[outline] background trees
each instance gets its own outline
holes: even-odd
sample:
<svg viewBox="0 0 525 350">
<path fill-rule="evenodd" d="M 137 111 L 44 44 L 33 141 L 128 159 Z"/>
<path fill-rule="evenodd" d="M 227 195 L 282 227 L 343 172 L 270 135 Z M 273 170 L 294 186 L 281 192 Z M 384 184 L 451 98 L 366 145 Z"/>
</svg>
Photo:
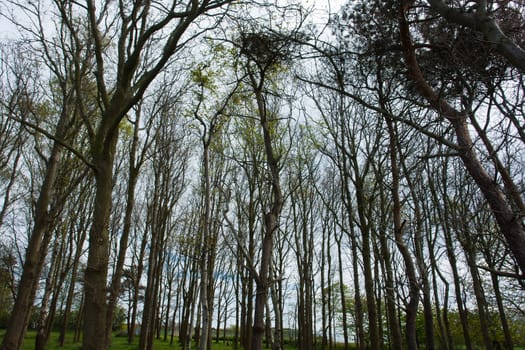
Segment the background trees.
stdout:
<svg viewBox="0 0 525 350">
<path fill-rule="evenodd" d="M 225 1 L 80 3 L 53 1 L 19 8 L 32 22 L 12 17 L 26 41 L 2 46 L 0 73 L 0 164 L 1 212 L 0 317 L 11 316 L 2 348 L 19 349 L 27 326 L 38 328 L 37 346 L 43 349 L 53 329 L 60 329 L 60 343 L 68 341 L 67 328 L 83 329 L 84 348 L 108 348 L 117 311 L 125 306 L 125 331 L 131 343 L 138 334 L 140 349 L 153 348 L 155 338 L 208 349 L 223 336 L 236 348 L 259 349 L 263 345 L 281 350 L 289 340 L 302 349 L 334 349 L 337 342 L 360 348 L 507 348 L 523 345 L 520 328 L 523 318 L 522 214 L 523 210 L 523 73 L 519 63 L 523 15 L 519 2 L 350 2 L 331 15 L 327 27 L 319 26 L 320 16 L 307 20 L 305 8 L 283 4 L 229 3 Z"/>
</svg>

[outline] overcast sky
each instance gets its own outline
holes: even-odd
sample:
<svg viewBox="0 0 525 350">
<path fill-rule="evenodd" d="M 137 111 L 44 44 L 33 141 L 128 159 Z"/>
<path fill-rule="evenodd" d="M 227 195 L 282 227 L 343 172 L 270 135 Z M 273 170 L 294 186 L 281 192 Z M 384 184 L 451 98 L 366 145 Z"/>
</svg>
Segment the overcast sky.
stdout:
<svg viewBox="0 0 525 350">
<path fill-rule="evenodd" d="M 312 21 L 319 25 L 325 24 L 329 14 L 337 11 L 345 1 L 343 0 L 301 0 L 306 9 L 313 9 L 312 17 L 313 15 Z M 3 41 L 7 39 L 12 39 L 17 37 L 17 28 L 8 20 L 4 16 L 13 11 L 13 6 L 6 2 L 0 2 L 0 41 Z M 25 18 L 18 18 L 23 20 Z"/>
</svg>

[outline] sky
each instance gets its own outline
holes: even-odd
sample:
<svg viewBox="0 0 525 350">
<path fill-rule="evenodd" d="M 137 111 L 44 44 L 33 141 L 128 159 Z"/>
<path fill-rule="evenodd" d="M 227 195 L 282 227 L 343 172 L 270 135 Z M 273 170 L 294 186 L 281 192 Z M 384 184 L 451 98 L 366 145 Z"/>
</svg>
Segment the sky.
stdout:
<svg viewBox="0 0 525 350">
<path fill-rule="evenodd" d="M 335 13 L 346 1 L 344 0 L 302 0 L 303 6 L 308 9 L 312 9 L 313 22 L 317 24 L 325 24 L 329 13 Z M 10 20 L 5 17 L 12 13 L 15 7 L 6 1 L 4 2 L 0 2 L 0 42 L 10 39 L 15 39 L 18 35 L 18 31 L 15 25 Z"/>
</svg>

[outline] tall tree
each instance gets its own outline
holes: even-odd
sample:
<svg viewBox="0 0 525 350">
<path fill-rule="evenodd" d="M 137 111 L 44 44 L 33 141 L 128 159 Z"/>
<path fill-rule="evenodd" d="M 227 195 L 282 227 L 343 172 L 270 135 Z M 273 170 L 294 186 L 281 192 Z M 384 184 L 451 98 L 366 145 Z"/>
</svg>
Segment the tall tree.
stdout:
<svg viewBox="0 0 525 350">
<path fill-rule="evenodd" d="M 126 114 L 142 97 L 150 84 L 171 61 L 172 57 L 189 42 L 182 37 L 190 30 L 193 37 L 215 25 L 213 21 L 200 29 L 190 25 L 205 13 L 219 13 L 231 1 L 227 0 L 181 1 L 162 5 L 149 2 L 129 3 L 124 2 L 101 4 L 88 0 L 84 4 L 55 1 L 53 5 L 56 12 L 55 22 L 62 24 L 57 31 L 63 41 L 57 40 L 57 46 L 76 53 L 72 61 L 75 70 L 72 74 L 72 86 L 76 96 L 77 110 L 83 119 L 89 138 L 89 163 L 93 169 L 96 187 L 93 223 L 89 236 L 88 262 L 85 274 L 85 296 L 83 349 L 101 349 L 108 348 L 106 333 L 108 327 L 106 318 L 107 312 L 106 288 L 109 259 L 109 239 L 108 228 L 112 201 L 111 197 L 115 151 L 119 135 L 119 124 Z M 94 68 L 89 70 L 95 74 L 97 104 L 84 100 L 81 63 L 87 53 L 94 55 Z M 40 4 L 36 3 L 26 7 L 20 6 L 36 26 L 30 34 L 40 37 L 46 33 Z M 23 322 L 15 322 L 23 327 L 15 332 L 20 340 L 24 337 Z M 96 110 L 97 118 L 91 118 L 88 110 Z M 42 40 L 43 50 L 47 41 Z M 159 49 L 153 50 L 152 42 Z M 207 18 L 214 18 L 220 21 L 221 16 Z"/>
<path fill-rule="evenodd" d="M 148 235 L 149 247 L 147 279 L 139 345 L 141 350 L 153 349 L 153 340 L 158 318 L 158 311 L 161 276 L 163 271 L 164 261 L 167 252 L 166 247 L 167 237 L 172 233 L 174 225 L 174 210 L 186 186 L 187 171 L 189 154 L 189 145 L 185 143 L 182 131 L 177 130 L 180 125 L 178 120 L 174 116 L 177 110 L 169 103 L 162 108 L 163 117 L 158 119 L 158 127 L 153 138 L 155 143 L 150 154 L 152 159 L 151 164 L 152 176 L 151 191 L 147 199 L 147 215 L 145 235 Z"/>
<path fill-rule="evenodd" d="M 426 100 L 437 113 L 448 121 L 453 129 L 456 137 L 456 144 L 454 148 L 464 165 L 466 170 L 478 185 L 491 209 L 501 231 L 505 237 L 522 272 L 525 273 L 525 229 L 517 214 L 525 209 L 522 198 L 516 189 L 516 185 L 505 169 L 500 167 L 496 158 L 492 157 L 495 166 L 502 178 L 502 184 L 493 181 L 486 166 L 481 162 L 479 153 L 475 149 L 468 123 L 469 120 L 474 121 L 476 111 L 472 109 L 473 96 L 463 96 L 464 104 L 460 107 L 456 107 L 446 99 L 429 83 L 421 66 L 412 37 L 410 19 L 418 15 L 412 1 L 402 1 L 398 7 L 398 17 L 400 40 L 409 77 L 413 83 L 417 93 Z M 497 47 L 508 55 L 510 51 L 503 49 L 510 45 L 515 49 L 520 47 L 509 42 L 507 37 L 501 37 L 501 31 L 492 18 L 485 17 L 485 25 L 479 25 L 479 30 L 491 29 L 485 34 L 498 35 Z M 460 17 L 460 12 L 448 8 L 439 1 L 431 1 L 433 8 L 447 15 L 450 20 L 455 13 Z M 474 13 L 478 16 L 477 21 L 488 11 L 486 2 L 479 2 Z M 486 55 L 486 62 L 490 62 L 490 56 Z M 461 18 L 466 21 L 466 15 Z M 513 58 L 510 62 L 515 65 Z M 473 69 L 480 68 L 472 65 Z"/>
<path fill-rule="evenodd" d="M 271 186 L 271 199 L 269 205 L 269 210 L 264 213 L 264 232 L 262 242 L 262 248 L 258 273 L 256 277 L 256 292 L 251 350 L 261 350 L 265 327 L 264 322 L 264 315 L 270 283 L 270 267 L 272 255 L 274 237 L 279 226 L 279 218 L 284 202 L 280 181 L 280 154 L 276 153 L 274 141 L 277 117 L 276 112 L 272 111 L 265 96 L 266 80 L 270 78 L 267 74 L 275 64 L 279 64 L 280 55 L 278 42 L 271 42 L 276 39 L 259 32 L 259 34 L 249 34 L 243 37 L 241 51 L 247 58 L 246 68 L 250 86 L 255 98 L 260 126 L 262 130 L 264 148 Z"/>
<path fill-rule="evenodd" d="M 75 107 L 76 94 L 70 89 L 71 83 L 71 73 L 56 65 L 55 57 L 45 50 L 44 57 L 54 81 L 50 82 L 52 94 L 42 99 L 38 96 L 27 91 L 22 96 L 16 97 L 21 104 L 16 110 L 12 110 L 11 118 L 37 131 L 42 132 L 51 139 L 51 145 L 35 143 L 36 150 L 43 159 L 44 171 L 34 210 L 34 221 L 25 255 L 23 271 L 17 290 L 17 296 L 11 315 L 10 326 L 2 342 L 1 349 L 19 349 L 22 345 L 24 336 L 28 325 L 41 271 L 45 261 L 48 246 L 53 237 L 53 225 L 62 210 L 66 199 L 70 191 L 78 184 L 79 178 L 71 178 L 71 184 L 57 182 L 58 177 L 63 175 L 63 171 L 70 171 L 67 166 L 67 158 L 63 159 L 64 145 L 71 144 L 75 141 L 82 143 L 78 137 L 79 131 L 79 116 Z M 40 126 L 43 119 L 49 119 L 52 130 L 48 130 Z M 45 49 L 51 49 L 47 45 L 51 46 L 43 35 L 38 38 Z M 67 63 L 71 58 L 59 50 L 53 54 L 63 57 Z M 28 78 L 20 76 L 14 78 L 23 80 Z M 39 73 L 34 71 L 34 77 Z"/>
</svg>

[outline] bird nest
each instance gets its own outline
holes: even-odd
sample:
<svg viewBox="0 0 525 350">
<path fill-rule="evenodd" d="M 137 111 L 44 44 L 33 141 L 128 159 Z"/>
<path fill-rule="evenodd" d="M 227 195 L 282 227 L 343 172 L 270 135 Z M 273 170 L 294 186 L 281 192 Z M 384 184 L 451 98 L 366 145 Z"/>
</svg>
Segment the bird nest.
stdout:
<svg viewBox="0 0 525 350">
<path fill-rule="evenodd" d="M 267 66 L 279 63 L 287 60 L 289 56 L 290 40 L 285 37 L 280 36 L 276 34 L 260 33 L 242 33 L 240 39 L 240 53 L 259 64 Z"/>
</svg>

